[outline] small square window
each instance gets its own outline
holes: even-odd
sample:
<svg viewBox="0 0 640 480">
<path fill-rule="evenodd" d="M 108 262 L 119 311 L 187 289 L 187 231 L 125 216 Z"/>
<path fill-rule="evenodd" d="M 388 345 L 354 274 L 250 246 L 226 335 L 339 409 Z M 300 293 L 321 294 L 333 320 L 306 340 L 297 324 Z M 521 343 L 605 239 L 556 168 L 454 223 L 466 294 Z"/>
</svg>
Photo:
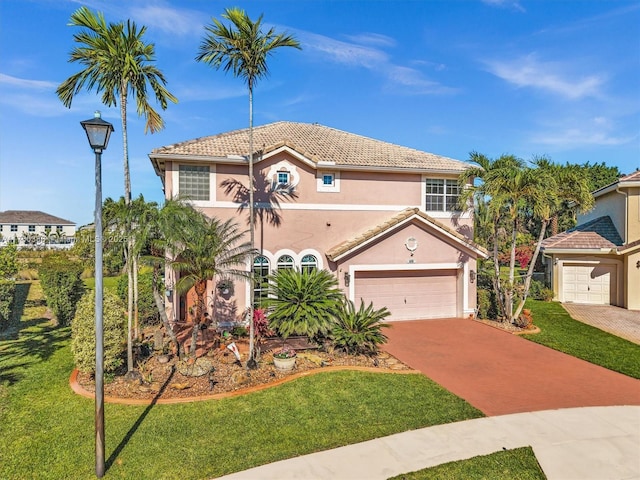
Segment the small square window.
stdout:
<svg viewBox="0 0 640 480">
<path fill-rule="evenodd" d="M 323 177 L 323 185 L 326 186 L 333 186 L 335 183 L 335 178 L 333 174 L 324 174 Z"/>
<path fill-rule="evenodd" d="M 289 184 L 289 172 L 285 171 L 283 172 L 278 172 L 277 175 L 278 183 L 286 185 Z"/>
<path fill-rule="evenodd" d="M 17 232 L 18 230 L 18 226 L 16 225 L 11 225 L 10 231 L 13 232 Z"/>
<path fill-rule="evenodd" d="M 62 233 L 63 231 L 63 226 L 59 225 L 56 227 L 56 231 L 59 233 Z"/>
<path fill-rule="evenodd" d="M 36 228 L 35 229 L 35 225 L 29 225 L 28 227 L 28 231 L 31 232 L 35 232 Z"/>
</svg>

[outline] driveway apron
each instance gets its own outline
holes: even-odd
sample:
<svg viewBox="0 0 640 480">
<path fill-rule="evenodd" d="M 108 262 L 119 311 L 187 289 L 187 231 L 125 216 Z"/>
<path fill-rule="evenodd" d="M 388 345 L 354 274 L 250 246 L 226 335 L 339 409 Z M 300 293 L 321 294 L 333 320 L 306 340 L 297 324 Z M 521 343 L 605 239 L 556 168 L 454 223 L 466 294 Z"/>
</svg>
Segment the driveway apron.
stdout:
<svg viewBox="0 0 640 480">
<path fill-rule="evenodd" d="M 384 349 L 408 365 L 424 374 L 448 390 L 464 399 L 489 416 L 563 408 L 590 406 L 640 405 L 640 381 L 537 344 L 479 322 L 468 319 L 444 319 L 395 322 L 386 332 L 389 340 Z"/>
</svg>

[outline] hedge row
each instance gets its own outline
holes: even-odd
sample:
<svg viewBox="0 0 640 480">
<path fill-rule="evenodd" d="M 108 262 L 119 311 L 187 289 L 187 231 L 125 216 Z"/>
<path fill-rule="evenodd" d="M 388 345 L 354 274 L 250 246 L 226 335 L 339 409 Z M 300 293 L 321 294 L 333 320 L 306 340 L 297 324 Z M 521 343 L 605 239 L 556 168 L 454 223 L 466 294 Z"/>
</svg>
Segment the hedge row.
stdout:
<svg viewBox="0 0 640 480">
<path fill-rule="evenodd" d="M 38 269 L 38 273 L 48 306 L 56 317 L 60 325 L 69 325 L 75 313 L 76 305 L 84 291 L 84 284 L 81 278 L 83 267 L 79 261 L 73 260 L 64 252 L 56 252 L 45 256 Z"/>
<path fill-rule="evenodd" d="M 10 280 L 0 280 L 0 330 L 1 330 L 7 327 L 9 323 L 15 295 L 15 282 Z"/>
</svg>

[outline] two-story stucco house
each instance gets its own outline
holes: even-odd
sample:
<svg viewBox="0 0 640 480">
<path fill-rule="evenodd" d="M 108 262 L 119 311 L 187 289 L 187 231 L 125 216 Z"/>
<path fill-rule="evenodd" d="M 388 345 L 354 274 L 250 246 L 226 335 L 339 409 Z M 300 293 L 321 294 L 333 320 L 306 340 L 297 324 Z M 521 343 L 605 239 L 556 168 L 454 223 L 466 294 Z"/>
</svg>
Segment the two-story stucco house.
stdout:
<svg viewBox="0 0 640 480">
<path fill-rule="evenodd" d="M 258 214 L 255 229 L 256 248 L 261 252 L 254 260 L 255 285 L 235 284 L 233 296 L 216 301 L 216 314 L 239 318 L 248 306 L 249 288 L 254 288 L 257 301 L 265 295 L 263 277 L 280 268 L 322 268 L 334 273 L 344 294 L 359 305 L 360 298 L 378 308 L 385 306 L 391 311 L 391 320 L 462 317 L 472 314 L 476 305 L 476 258 L 486 256 L 486 251 L 473 243 L 473 223 L 470 212 L 458 212 L 456 204 L 460 190 L 456 178 L 469 164 L 456 160 L 372 139 L 316 124 L 278 122 L 254 128 L 255 207 Z M 249 143 L 248 129 L 244 129 L 197 139 L 152 150 L 150 159 L 163 184 L 166 198 L 186 197 L 206 214 L 225 220 L 232 217 L 248 228 L 247 200 Z M 174 318 L 182 320 L 190 299 L 179 298 L 169 289 Z M 169 272 L 168 283 L 176 282 Z M 213 290 L 216 284 L 212 279 L 209 290 Z"/>
<path fill-rule="evenodd" d="M 33 246 L 46 246 L 58 248 L 69 248 L 73 243 L 75 236 L 76 224 L 72 222 L 41 211 L 17 210 L 0 211 L 0 244 L 15 243 L 18 247 Z"/>
<path fill-rule="evenodd" d="M 617 181 L 594 192 L 595 208 L 586 214 L 579 216 L 577 226 L 567 231 L 546 239 L 543 244 L 543 253 L 549 258 L 552 271 L 552 281 L 556 299 L 562 302 L 617 305 L 629 309 L 640 310 L 640 170 L 632 174 L 622 177 Z"/>
</svg>

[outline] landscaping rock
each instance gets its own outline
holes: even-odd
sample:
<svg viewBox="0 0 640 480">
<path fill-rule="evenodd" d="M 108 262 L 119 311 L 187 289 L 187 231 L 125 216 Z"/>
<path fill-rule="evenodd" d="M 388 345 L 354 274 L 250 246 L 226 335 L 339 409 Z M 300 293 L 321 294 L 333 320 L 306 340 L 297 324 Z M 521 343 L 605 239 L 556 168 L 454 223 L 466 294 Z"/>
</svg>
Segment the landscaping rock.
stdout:
<svg viewBox="0 0 640 480">
<path fill-rule="evenodd" d="M 180 361 L 176 364 L 176 368 L 178 372 L 184 376 L 189 377 L 199 377 L 207 374 L 213 367 L 213 362 L 211 359 L 202 357 L 204 358 L 199 358 L 194 361 Z"/>
</svg>

